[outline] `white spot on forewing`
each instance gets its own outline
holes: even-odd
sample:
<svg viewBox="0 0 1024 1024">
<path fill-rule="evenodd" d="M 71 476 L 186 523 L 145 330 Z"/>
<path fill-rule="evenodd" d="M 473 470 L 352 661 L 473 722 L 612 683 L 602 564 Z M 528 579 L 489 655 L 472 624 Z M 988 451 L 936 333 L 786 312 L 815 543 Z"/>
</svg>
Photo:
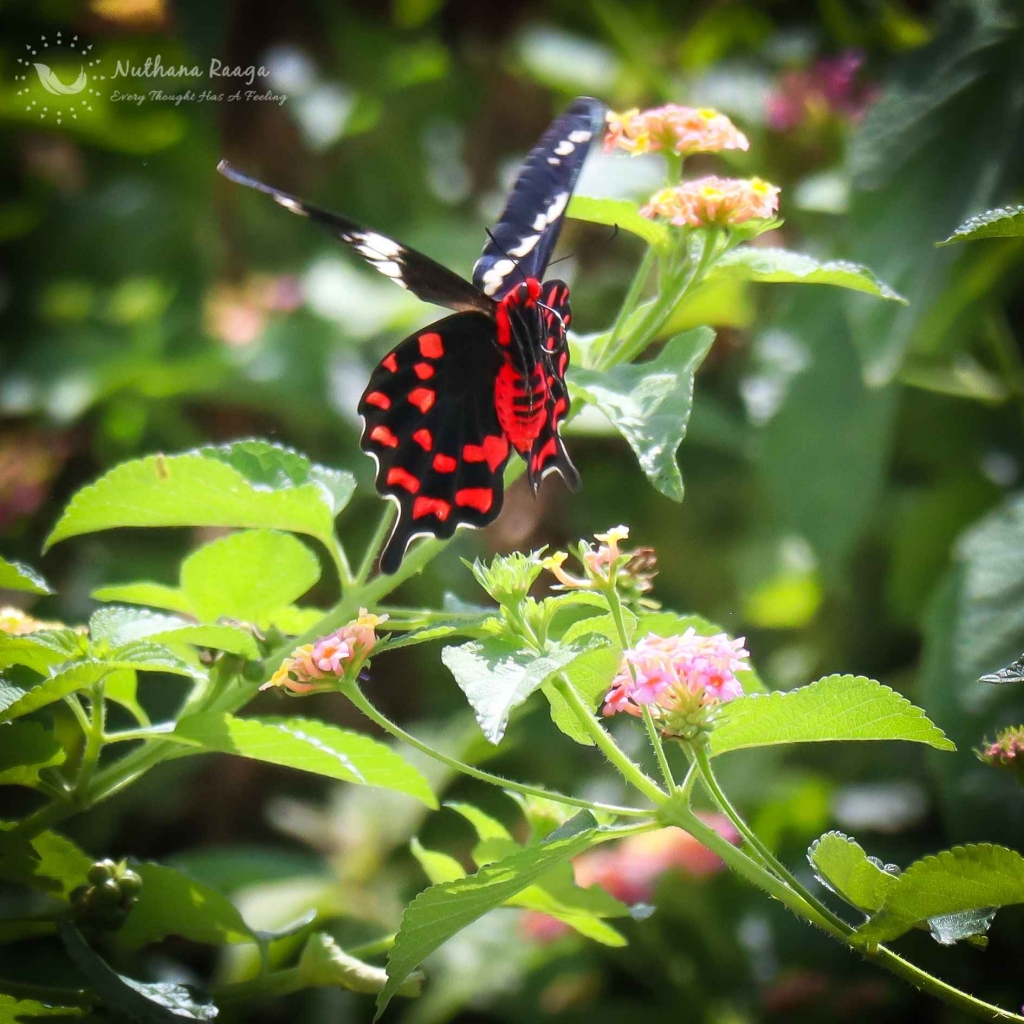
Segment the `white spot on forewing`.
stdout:
<svg viewBox="0 0 1024 1024">
<path fill-rule="evenodd" d="M 378 261 L 373 264 L 376 269 L 385 275 L 396 280 L 400 279 L 402 272 L 402 267 L 398 262 L 392 261 Z"/>
<path fill-rule="evenodd" d="M 402 252 L 402 246 L 393 240 L 374 232 L 367 232 L 355 237 L 361 241 L 360 251 L 364 251 L 364 246 L 372 250 L 381 257 L 396 257 Z"/>
<path fill-rule="evenodd" d="M 557 166 L 561 164 L 561 160 L 556 157 L 548 157 L 547 162 L 551 165 Z"/>
<path fill-rule="evenodd" d="M 592 136 L 592 132 L 584 130 L 577 130 L 569 133 L 568 140 L 574 143 L 583 143 L 589 141 Z"/>
<path fill-rule="evenodd" d="M 545 213 L 545 218 L 548 225 L 553 224 L 563 214 L 569 198 L 569 192 L 562 192 L 557 195 Z"/>
<path fill-rule="evenodd" d="M 508 249 L 508 255 L 518 257 L 524 257 L 531 252 L 540 238 L 540 234 L 536 234 L 525 237 L 516 247 Z"/>
<path fill-rule="evenodd" d="M 488 295 L 493 295 L 503 283 L 507 274 L 515 268 L 516 264 L 511 260 L 506 259 L 497 261 L 491 268 L 484 273 L 483 278 L 483 291 Z"/>
<path fill-rule="evenodd" d="M 275 201 L 280 205 L 286 209 L 301 216 L 309 216 L 298 201 L 284 196 L 274 196 Z"/>
<path fill-rule="evenodd" d="M 541 212 L 536 217 L 532 226 L 534 231 L 540 232 L 544 230 L 548 223 L 545 213 Z"/>
<path fill-rule="evenodd" d="M 572 141 L 564 140 L 556 146 L 554 151 L 557 156 L 565 156 L 570 154 L 576 149 Z"/>
</svg>

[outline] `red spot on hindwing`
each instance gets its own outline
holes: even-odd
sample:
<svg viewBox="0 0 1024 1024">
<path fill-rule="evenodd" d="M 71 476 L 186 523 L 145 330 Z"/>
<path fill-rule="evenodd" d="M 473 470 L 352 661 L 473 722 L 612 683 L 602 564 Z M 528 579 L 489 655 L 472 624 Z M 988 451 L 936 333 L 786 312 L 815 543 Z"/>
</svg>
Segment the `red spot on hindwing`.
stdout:
<svg viewBox="0 0 1024 1024">
<path fill-rule="evenodd" d="M 379 443 L 387 447 L 394 448 L 398 447 L 398 439 L 390 429 L 382 425 L 375 426 L 370 434 L 370 439 Z"/>
<path fill-rule="evenodd" d="M 432 464 L 435 470 L 442 473 L 448 473 L 452 472 L 456 469 L 458 464 L 456 459 L 442 453 L 437 453 L 434 458 Z"/>
<path fill-rule="evenodd" d="M 434 404 L 436 398 L 436 394 L 433 390 L 426 388 L 415 388 L 409 394 L 408 398 L 409 402 L 418 408 L 420 412 L 425 414 Z"/>
<path fill-rule="evenodd" d="M 396 466 L 389 469 L 386 479 L 387 484 L 401 487 L 410 493 L 415 494 L 419 491 L 420 485 L 420 481 L 411 473 L 401 467 Z"/>
<path fill-rule="evenodd" d="M 381 365 L 386 369 L 392 373 L 397 372 L 398 368 L 396 356 L 394 352 L 392 352 L 382 360 Z"/>
<path fill-rule="evenodd" d="M 558 448 L 556 439 L 552 436 L 535 456 L 534 454 L 531 465 L 534 471 L 542 468 L 547 461 L 553 456 L 557 454 Z"/>
<path fill-rule="evenodd" d="M 387 411 L 391 406 L 391 400 L 387 395 L 379 391 L 374 391 L 367 394 L 365 398 L 366 404 L 371 405 Z"/>
<path fill-rule="evenodd" d="M 431 431 L 426 428 L 421 428 L 414 432 L 412 436 L 413 441 L 419 445 L 425 451 L 431 451 L 433 444 L 433 439 Z"/>
<path fill-rule="evenodd" d="M 464 488 L 455 492 L 455 504 L 461 507 L 473 508 L 482 513 L 487 513 L 493 505 L 493 491 L 489 488 Z"/>
<path fill-rule="evenodd" d="M 440 359 L 444 353 L 443 341 L 441 335 L 435 332 L 427 332 L 420 336 L 418 340 L 421 355 L 425 358 Z"/>
<path fill-rule="evenodd" d="M 451 504 L 443 499 L 418 496 L 414 502 L 412 515 L 415 520 L 430 515 L 435 515 L 440 521 L 446 521 L 451 510 Z"/>
<path fill-rule="evenodd" d="M 427 363 L 423 362 L 419 362 L 414 365 L 414 371 L 420 380 L 426 380 L 433 376 L 435 372 L 434 367 Z"/>
<path fill-rule="evenodd" d="M 462 458 L 471 463 L 486 462 L 491 472 L 495 472 L 508 455 L 509 445 L 508 439 L 502 436 L 488 435 L 483 440 L 481 445 L 468 444 L 463 447 Z"/>
</svg>

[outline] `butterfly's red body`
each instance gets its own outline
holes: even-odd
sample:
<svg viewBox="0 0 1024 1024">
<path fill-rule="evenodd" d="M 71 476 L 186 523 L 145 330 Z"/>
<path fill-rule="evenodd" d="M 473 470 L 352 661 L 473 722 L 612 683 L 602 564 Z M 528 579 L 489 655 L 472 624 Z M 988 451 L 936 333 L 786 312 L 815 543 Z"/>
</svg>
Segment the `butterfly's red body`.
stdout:
<svg viewBox="0 0 1024 1024">
<path fill-rule="evenodd" d="M 472 284 L 399 242 L 249 178 L 223 163 L 219 168 L 228 178 L 269 194 L 287 210 L 310 217 L 332 230 L 370 265 L 419 297 L 457 311 L 397 345 L 375 368 L 357 409 L 365 421 L 361 447 L 377 461 L 376 488 L 399 505 L 399 516 L 380 561 L 384 572 L 395 572 L 411 539 L 420 534 L 449 538 L 458 526 L 484 526 L 496 519 L 502 508 L 504 468 L 513 450 L 525 459 L 529 486 L 535 492 L 542 477 L 554 469 L 575 490 L 580 480 L 562 441 L 559 427 L 570 409 L 564 377 L 570 360 L 566 332 L 571 320 L 568 285 L 543 279 L 569 199 L 592 139 L 604 126 L 604 108 L 597 100 L 577 99 L 548 129 L 526 159 L 506 208 L 474 268 Z"/>
</svg>

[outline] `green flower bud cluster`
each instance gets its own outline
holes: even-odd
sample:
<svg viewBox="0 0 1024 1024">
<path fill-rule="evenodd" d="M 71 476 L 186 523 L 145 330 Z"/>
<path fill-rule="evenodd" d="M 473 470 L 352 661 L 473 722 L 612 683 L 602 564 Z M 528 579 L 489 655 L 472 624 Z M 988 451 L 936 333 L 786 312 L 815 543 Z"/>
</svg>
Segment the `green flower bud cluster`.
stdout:
<svg viewBox="0 0 1024 1024">
<path fill-rule="evenodd" d="M 126 860 L 116 863 L 110 859 L 104 859 L 91 865 L 87 873 L 88 884 L 77 887 L 71 894 L 72 915 L 79 924 L 90 925 L 101 930 L 115 930 L 123 924 L 136 901 L 142 884 L 140 876 L 129 868 Z"/>
</svg>

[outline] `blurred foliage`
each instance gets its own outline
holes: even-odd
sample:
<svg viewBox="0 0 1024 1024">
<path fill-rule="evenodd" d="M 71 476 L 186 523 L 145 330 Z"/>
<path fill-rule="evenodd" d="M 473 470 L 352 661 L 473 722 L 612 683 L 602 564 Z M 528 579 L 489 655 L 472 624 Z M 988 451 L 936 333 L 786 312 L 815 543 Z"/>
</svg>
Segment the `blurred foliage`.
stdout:
<svg viewBox="0 0 1024 1024">
<path fill-rule="evenodd" d="M 865 264 L 911 302 L 907 307 L 839 291 L 721 277 L 699 291 L 666 329 L 672 334 L 709 322 L 719 334 L 696 380 L 696 401 L 680 458 L 687 493 L 681 506 L 651 489 L 624 441 L 599 415 L 574 422 L 569 442 L 586 487 L 575 499 L 550 480 L 535 504 L 519 481 L 494 527 L 453 547 L 403 590 L 409 604 L 478 599 L 458 554 L 558 545 L 621 521 L 659 554 L 658 598 L 744 633 L 767 685 L 784 690 L 831 672 L 864 673 L 899 687 L 958 744 L 955 756 L 879 745 L 730 753 L 720 759 L 727 787 L 772 847 L 809 882 L 802 850 L 826 828 L 851 830 L 872 854 L 899 864 L 963 840 L 1024 845 L 1024 797 L 1015 781 L 974 759 L 972 747 L 1024 717 L 1020 687 L 977 684 L 1024 651 L 1022 474 L 1024 410 L 1022 239 L 998 236 L 935 249 L 972 215 L 1022 200 L 1024 33 L 1018 8 L 1008 1 L 755 3 L 585 0 L 491 6 L 454 0 L 212 5 L 193 0 L 28 0 L 4 5 L 0 66 L 0 242 L 0 520 L 4 558 L 37 566 L 60 597 L 17 595 L 35 615 L 77 624 L 90 616 L 94 588 L 154 581 L 179 597 L 178 562 L 217 528 L 84 537 L 38 555 L 68 496 L 123 459 L 254 435 L 276 438 L 358 479 L 343 528 L 368 537 L 377 513 L 369 461 L 358 452 L 354 406 L 373 362 L 434 313 L 355 264 L 318 233 L 216 177 L 219 158 L 402 239 L 467 272 L 518 160 L 567 97 L 589 91 L 618 108 L 667 101 L 718 106 L 752 137 L 752 154 L 729 154 L 734 168 L 781 184 L 784 225 L 765 242 Z M 956 1015 L 858 962 L 726 875 L 664 877 L 649 921 L 616 923 L 630 944 L 619 949 L 564 935 L 549 943 L 526 937 L 518 909 L 496 910 L 432 955 L 425 995 L 388 1011 L 410 1024 L 460 1020 L 664 1020 L 747 1021 L 955 1019 Z M 415 801 L 217 755 L 171 762 L 70 828 L 88 854 L 164 860 L 235 902 L 250 927 L 286 931 L 269 948 L 273 963 L 295 961 L 306 941 L 285 928 L 312 905 L 347 950 L 387 933 L 425 877 L 403 844 L 427 814 Z M 265 64 L 283 103 L 97 101 L 94 118 L 39 124 L 16 103 L 16 61 L 24 46 L 60 28 L 93 40 L 106 68 L 161 53 L 164 65 Z M 470 760 L 485 757 L 459 692 L 429 652 L 416 648 L 382 661 L 370 684 L 376 702 L 445 736 Z M 569 221 L 558 273 L 573 285 L 574 328 L 602 329 L 623 296 L 639 249 L 627 234 Z M 918 933 L 901 940 L 917 961 L 984 998 L 1020 1005 L 1021 916 L 1010 909 L 991 925 L 988 949 L 938 947 Z M 496 768 L 570 789 L 588 772 L 602 797 L 598 754 L 566 742 L 536 707 L 518 718 Z M 253 947 L 236 946 L 217 964 L 202 947 L 174 938 L 143 955 L 118 948 L 114 967 L 158 983 L 250 977 Z M 262 1005 L 251 1020 L 370 1020 L 370 997 L 330 987 Z M 638 164 L 594 154 L 579 191 L 642 198 L 657 185 Z M 53 981 L 59 950 L 51 933 L 3 946 L 4 976 Z M 476 838 L 456 814 L 439 814 L 422 824 L 423 845 L 467 861 Z M 836 99 L 820 60 L 855 50 L 863 56 L 855 90 Z M 506 800 L 462 779 L 448 792 L 473 798 L 514 828 L 518 819 Z M 164 680 L 138 684 L 153 717 L 175 706 L 181 689 Z M 310 698 L 317 717 L 351 726 L 351 708 L 328 696 Z M 0 889 L 0 929 L 35 908 Z M 23 792 L 3 788 L 5 819 L 30 809 Z M 323 605 L 336 596 L 320 581 L 304 600 Z"/>
</svg>

